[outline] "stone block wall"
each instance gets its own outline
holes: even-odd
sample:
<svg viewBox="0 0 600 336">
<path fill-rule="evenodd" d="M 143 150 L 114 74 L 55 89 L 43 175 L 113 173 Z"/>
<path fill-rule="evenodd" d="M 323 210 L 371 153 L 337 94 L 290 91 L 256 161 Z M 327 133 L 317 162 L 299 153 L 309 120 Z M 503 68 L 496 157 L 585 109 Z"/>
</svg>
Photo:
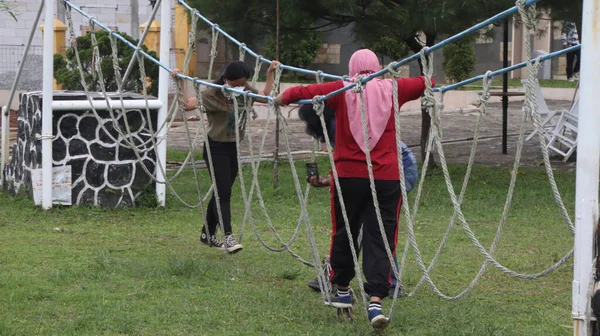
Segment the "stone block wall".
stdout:
<svg viewBox="0 0 600 336">
<path fill-rule="evenodd" d="M 53 166 L 71 166 L 72 176 L 72 204 L 86 204 L 110 207 L 123 206 L 133 206 L 140 197 L 154 193 L 155 184 L 144 168 L 155 176 L 156 154 L 150 137 L 151 129 L 156 131 L 156 122 L 157 110 L 151 110 L 148 117 L 147 110 L 127 110 L 125 114 L 120 110 L 113 110 L 119 128 L 125 134 L 125 118 L 127 118 L 132 131 L 124 137 L 117 130 L 108 110 L 98 111 L 97 117 L 92 110 L 78 111 L 58 111 L 53 112 Z M 42 168 L 42 142 L 39 138 L 42 130 L 42 92 L 29 92 L 21 95 L 20 113 L 18 119 L 18 136 L 10 163 L 3 167 L 4 181 L 3 189 L 11 194 L 25 192 L 32 198 L 32 170 Z M 80 92 L 55 91 L 53 100 L 87 100 L 85 94 Z M 144 99 L 143 95 L 127 94 L 124 99 Z M 134 142 L 136 150 L 131 149 L 127 141 Z M 103 99 L 99 94 L 92 98 L 99 100 Z M 118 99 L 118 95 L 113 95 L 112 99 Z M 139 153 L 140 159 L 135 155 Z"/>
</svg>

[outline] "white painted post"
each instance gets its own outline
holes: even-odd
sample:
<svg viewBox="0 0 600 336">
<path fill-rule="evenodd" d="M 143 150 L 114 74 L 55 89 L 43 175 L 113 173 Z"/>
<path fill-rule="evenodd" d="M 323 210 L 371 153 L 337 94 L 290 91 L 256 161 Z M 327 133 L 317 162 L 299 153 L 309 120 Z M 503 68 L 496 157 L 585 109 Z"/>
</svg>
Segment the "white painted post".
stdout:
<svg viewBox="0 0 600 336">
<path fill-rule="evenodd" d="M 580 84 L 580 107 L 578 129 L 578 148 L 576 178 L 576 218 L 573 291 L 572 313 L 575 320 L 574 335 L 578 336 L 591 335 L 591 300 L 594 278 L 593 270 L 594 238 L 595 227 L 598 221 L 599 172 L 600 166 L 600 114 L 598 110 L 597 91 L 597 81 L 600 76 L 600 64 L 597 59 L 600 54 L 600 0 L 584 0 L 583 7 L 582 38 Z"/>
<path fill-rule="evenodd" d="M 169 0 L 161 2 L 161 21 L 160 44 L 160 62 L 167 65 L 171 64 L 170 63 L 171 32 L 172 4 Z M 157 124 L 159 128 L 166 120 L 168 112 L 168 93 L 169 89 L 170 73 L 161 68 L 159 75 L 159 89 L 158 98 L 163 104 L 158 113 L 157 120 Z M 168 128 L 162 127 L 157 137 L 157 161 L 156 174 L 158 182 L 163 182 L 167 179 L 163 173 L 166 169 L 167 137 Z M 166 184 L 156 182 L 156 193 L 159 206 L 165 206 L 166 192 Z"/>
<path fill-rule="evenodd" d="M 42 129 L 41 133 L 42 149 L 42 208 L 45 210 L 52 208 L 52 166 L 53 162 L 52 155 L 52 119 L 53 81 L 54 25 L 54 13 L 57 5 L 56 0 L 45 0 L 45 10 L 43 48 L 43 92 L 42 115 Z"/>
<path fill-rule="evenodd" d="M 4 175 L 3 173 L 5 165 L 7 162 L 9 150 L 9 129 L 10 127 L 9 122 L 8 107 L 3 105 L 1 112 L 1 121 L 2 125 L 1 134 L 2 148 L 0 164 L 0 185 L 2 185 L 4 180 Z"/>
</svg>

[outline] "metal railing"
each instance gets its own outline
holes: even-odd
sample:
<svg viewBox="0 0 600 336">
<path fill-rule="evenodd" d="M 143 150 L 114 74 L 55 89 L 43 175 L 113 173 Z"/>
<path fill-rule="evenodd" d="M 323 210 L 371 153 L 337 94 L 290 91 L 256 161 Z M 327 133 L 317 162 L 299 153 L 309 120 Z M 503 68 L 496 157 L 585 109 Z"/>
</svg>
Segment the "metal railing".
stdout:
<svg viewBox="0 0 600 336">
<path fill-rule="evenodd" d="M 0 44 L 0 90 L 10 90 L 19 67 L 25 49 L 25 45 Z M 42 73 L 41 71 L 43 60 L 42 52 L 44 47 L 32 45 L 29 50 L 19 85 L 17 87 L 18 90 L 42 90 Z"/>
</svg>

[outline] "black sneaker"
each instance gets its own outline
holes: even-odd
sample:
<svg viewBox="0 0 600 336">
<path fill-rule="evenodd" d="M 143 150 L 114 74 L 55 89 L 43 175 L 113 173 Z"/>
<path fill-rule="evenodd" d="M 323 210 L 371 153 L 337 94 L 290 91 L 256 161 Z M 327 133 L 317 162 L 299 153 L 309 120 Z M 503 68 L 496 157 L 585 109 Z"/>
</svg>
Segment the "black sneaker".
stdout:
<svg viewBox="0 0 600 336">
<path fill-rule="evenodd" d="M 308 283 L 308 286 L 315 291 L 320 292 L 321 290 L 318 279 L 314 279 Z"/>
<path fill-rule="evenodd" d="M 231 254 L 237 253 L 243 249 L 242 245 L 238 243 L 232 234 L 225 236 L 224 242 L 223 243 L 223 247 L 225 251 Z"/>
<path fill-rule="evenodd" d="M 323 261 L 323 269 L 324 279 L 326 279 L 325 288 L 327 292 L 328 293 L 332 291 L 331 287 L 331 283 L 328 281 L 330 273 L 331 273 L 331 266 L 329 261 L 329 257 L 325 257 Z M 308 286 L 315 291 L 320 292 L 321 290 L 318 279 L 314 279 L 308 283 Z"/>
<path fill-rule="evenodd" d="M 216 247 L 220 249 L 224 248 L 223 247 L 223 243 L 218 240 L 216 236 L 217 235 L 206 236 L 208 235 L 204 232 L 203 232 L 200 237 L 200 242 L 211 247 Z"/>
<path fill-rule="evenodd" d="M 399 287 L 398 296 L 396 297 L 402 297 L 406 296 L 406 294 L 402 285 L 400 285 Z M 395 286 L 391 286 L 389 290 L 389 296 L 387 296 L 391 299 L 393 299 L 395 291 Z"/>
</svg>

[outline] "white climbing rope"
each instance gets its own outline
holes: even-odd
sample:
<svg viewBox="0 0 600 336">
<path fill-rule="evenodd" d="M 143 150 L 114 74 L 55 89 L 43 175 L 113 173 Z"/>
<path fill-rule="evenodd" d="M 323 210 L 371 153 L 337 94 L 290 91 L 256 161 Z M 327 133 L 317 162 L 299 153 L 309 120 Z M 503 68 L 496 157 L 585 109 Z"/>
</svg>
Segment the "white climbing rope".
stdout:
<svg viewBox="0 0 600 336">
<path fill-rule="evenodd" d="M 210 57 L 208 73 L 208 81 L 211 81 L 212 77 L 213 68 L 216 57 L 218 53 L 217 50 L 217 46 L 219 34 L 219 31 L 215 29 L 219 25 L 216 25 L 212 27 L 212 41 L 211 46 Z"/>
<path fill-rule="evenodd" d="M 324 136 L 326 144 L 334 181 L 334 192 L 337 193 L 343 219 L 348 238 L 356 275 L 361 295 L 365 313 L 368 315 L 367 300 L 367 295 L 365 292 L 363 279 L 358 261 L 357 253 L 353 243 L 354 242 L 350 228 L 349 221 L 343 196 L 340 184 L 339 183 L 339 178 L 333 155 L 333 149 L 330 142 L 325 120 L 324 117 L 324 109 L 325 105 L 324 102 L 319 102 L 320 95 L 313 98 L 313 107 L 320 119 L 322 128 L 324 132 Z"/>
<path fill-rule="evenodd" d="M 398 281 L 390 314 L 393 310 L 400 285 L 407 256 L 411 245 L 415 253 L 422 277 L 408 296 L 414 296 L 423 283 L 428 283 L 436 294 L 447 300 L 455 300 L 461 298 L 474 288 L 490 263 L 508 275 L 526 279 L 533 279 L 549 274 L 567 261 L 572 255 L 572 250 L 558 262 L 541 272 L 533 274 L 518 273 L 505 267 L 493 257 L 510 209 L 521 159 L 524 138 L 525 122 L 531 119 L 539 130 L 541 121 L 536 98 L 537 73 L 541 65 L 540 58 L 534 64 L 531 60 L 531 37 L 527 34 L 526 43 L 528 79 L 518 146 L 506 200 L 493 242 L 488 251 L 480 242 L 469 226 L 462 211 L 462 207 L 471 173 L 479 137 L 481 122 L 486 113 L 486 104 L 489 99 L 490 71 L 483 78 L 483 91 L 468 164 L 459 196 L 454 191 L 442 145 L 441 113 L 443 109 L 443 93 L 437 102 L 434 97 L 431 79 L 433 72 L 432 54 L 426 56 L 426 47 L 421 53 L 426 86 L 423 103 L 430 113 L 432 124 L 427 144 L 426 156 L 412 213 L 406 192 L 400 142 L 401 136 L 397 79 L 399 75 L 391 63 L 388 69 L 393 78 L 393 97 L 400 182 L 408 230 L 408 242 L 403 253 L 401 267 L 396 267 L 383 225 L 377 197 L 368 141 L 366 155 L 370 185 L 378 223 L 390 263 Z M 238 96 L 223 90 L 223 94 L 233 101 L 236 124 L 236 141 L 240 180 L 245 209 L 245 213 L 240 234 L 240 242 L 247 220 L 251 225 L 257 238 L 267 249 L 277 252 L 288 251 L 292 256 L 305 264 L 315 268 L 323 295 L 328 291 L 327 282 L 321 269 L 321 262 L 307 211 L 307 205 L 310 185 L 303 193 L 290 148 L 287 125 L 279 107 L 271 101 L 259 153 L 259 159 L 263 152 L 271 113 L 284 125 L 282 129 L 297 196 L 301 209 L 297 226 L 290 240 L 284 242 L 268 216 L 258 180 L 259 161 L 254 155 L 251 130 L 246 131 L 250 148 L 252 179 L 250 190 L 247 194 L 241 161 L 242 121 L 252 112 L 252 117 L 257 118 L 248 94 L 244 95 L 243 117 L 239 115 Z M 417 242 L 414 228 L 431 152 L 435 148 L 439 154 L 446 187 L 452 202 L 454 212 L 440 245 L 428 266 L 424 262 Z M 457 217 L 472 243 L 485 258 L 480 270 L 465 290 L 455 296 L 449 296 L 442 293 L 429 276 L 447 242 L 451 230 Z M 203 200 L 194 156 L 200 131 L 204 129 L 206 150 L 209 158 L 207 164 L 211 172 L 211 179 L 215 180 L 214 171 L 204 116 L 205 109 L 199 84 L 196 80 L 195 89 L 201 113 L 200 124 L 193 139 L 187 120 L 182 88 L 177 80 L 175 84 L 180 109 L 184 117 L 185 133 L 190 149 L 183 165 L 172 178 L 158 181 L 142 163 L 141 167 L 158 183 L 165 183 L 181 202 L 190 207 L 201 207 L 204 215 Z M 101 127 L 110 139 L 131 149 L 139 161 L 148 144 L 156 146 L 157 141 L 166 141 L 156 136 L 151 121 L 149 125 L 151 136 L 140 145 L 127 136 L 131 131 L 124 109 L 124 132 L 120 126 L 109 103 L 109 114 L 115 126 L 116 139 L 101 121 Z M 200 203 L 194 206 L 186 203 L 177 195 L 170 182 L 184 169 L 189 159 L 192 163 Z M 321 120 L 333 173 L 335 190 L 339 198 L 343 218 L 349 240 L 353 241 L 331 147 L 323 114 L 324 103 L 318 101 L 316 96 L 312 103 Z M 574 228 L 555 181 L 544 136 L 538 133 L 546 171 L 556 203 L 571 232 Z M 255 189 L 261 210 L 280 247 L 271 247 L 261 238 L 252 215 L 252 199 Z M 305 223 L 313 259 L 312 263 L 304 260 L 289 248 L 299 235 L 301 223 Z M 100 55 L 94 27 L 94 21 L 90 19 L 93 60 L 92 70 L 94 78 L 97 78 L 106 100 L 112 99 L 106 93 L 100 61 Z M 526 0 L 518 0 L 517 5 L 524 24 L 529 32 L 535 29 L 536 10 L 534 5 L 526 7 Z M 109 35 L 116 81 L 123 86 L 117 56 L 117 43 L 111 31 Z M 355 88 L 361 99 L 361 118 L 364 136 L 368 139 L 368 132 L 362 82 L 358 81 Z M 210 80 L 216 56 L 219 33 L 215 25 L 212 29 L 212 40 L 209 70 Z M 350 244 L 355 269 L 366 312 L 366 301 L 362 278 L 354 245 Z M 192 28 L 184 69 L 188 69 L 198 18 L 197 12 L 192 13 Z M 152 120 L 146 93 L 144 61 L 139 52 L 140 80 L 146 101 L 146 115 Z M 82 86 L 91 101 L 81 62 L 75 44 L 74 49 Z M 174 121 L 176 102 L 169 110 L 170 121 L 157 126 L 159 130 L 170 127 Z M 260 55 L 256 61 L 252 84 L 256 84 L 262 64 Z M 220 225 L 223 230 L 223 220 L 217 191 L 214 187 L 212 191 L 216 200 Z M 278 68 L 271 97 L 279 91 L 281 68 Z M 67 17 L 71 36 L 74 40 L 74 30 L 70 11 L 71 7 L 67 5 Z M 245 60 L 246 46 L 241 44 L 239 59 Z M 317 70 L 316 81 L 321 84 L 324 74 Z M 314 162 L 316 145 L 310 155 Z M 157 162 L 165 177 L 164 168 Z M 119 99 L 123 101 L 123 95 L 119 91 Z M 94 116 L 102 120 L 94 109 Z"/>
</svg>

